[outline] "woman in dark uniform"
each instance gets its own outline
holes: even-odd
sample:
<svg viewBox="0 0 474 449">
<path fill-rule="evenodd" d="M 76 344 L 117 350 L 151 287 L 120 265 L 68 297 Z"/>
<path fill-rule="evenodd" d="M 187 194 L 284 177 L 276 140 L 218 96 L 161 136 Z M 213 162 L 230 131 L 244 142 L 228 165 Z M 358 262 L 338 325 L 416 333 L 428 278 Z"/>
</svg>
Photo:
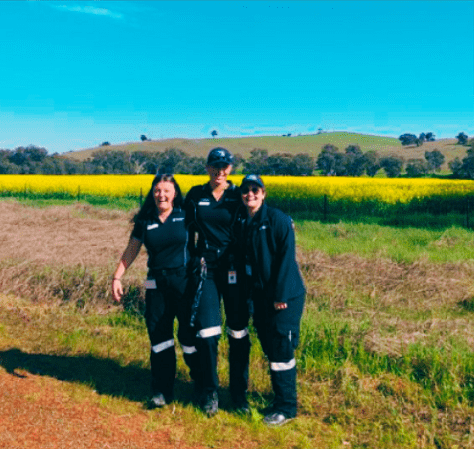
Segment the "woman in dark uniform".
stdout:
<svg viewBox="0 0 474 449">
<path fill-rule="evenodd" d="M 210 178 L 208 183 L 194 187 L 188 192 L 185 202 L 186 220 L 189 224 L 190 240 L 190 250 L 193 255 L 201 259 L 207 268 L 207 277 L 203 279 L 199 305 L 196 311 L 195 327 L 197 334 L 196 344 L 199 354 L 202 383 L 202 393 L 201 406 L 210 417 L 218 412 L 218 400 L 217 391 L 218 387 L 217 364 L 218 343 L 221 332 L 220 302 L 223 297 L 229 341 L 230 390 L 236 409 L 247 413 L 248 407 L 246 395 L 248 379 L 249 349 L 250 345 L 247 325 L 249 317 L 247 305 L 240 302 L 241 297 L 238 292 L 239 282 L 236 275 L 235 242 L 233 231 L 237 212 L 241 205 L 240 190 L 227 179 L 232 169 L 233 157 L 229 151 L 223 148 L 215 148 L 209 152 L 206 168 Z M 194 244 L 196 234 L 198 244 Z"/>
<path fill-rule="evenodd" d="M 114 273 L 112 284 L 113 298 L 119 302 L 123 294 L 121 278 L 125 271 L 133 263 L 144 243 L 148 253 L 148 274 L 146 282 L 146 310 L 145 315 L 147 328 L 151 344 L 150 356 L 152 380 L 152 396 L 149 407 L 161 407 L 173 400 L 173 389 L 176 370 L 176 357 L 174 344 L 173 327 L 175 316 L 179 321 L 178 338 L 182 346 L 185 361 L 190 369 L 191 377 L 198 383 L 198 371 L 197 352 L 195 344 L 195 332 L 189 327 L 190 311 L 188 296 L 185 292 L 187 284 L 187 268 L 189 257 L 187 246 L 188 234 L 185 225 L 184 213 L 181 209 L 182 195 L 179 187 L 172 175 L 157 175 L 140 211 L 135 218 L 135 225 L 128 244 Z"/>
<path fill-rule="evenodd" d="M 239 258 L 241 262 L 239 273 L 245 273 L 246 295 L 250 297 L 253 305 L 253 322 L 264 352 L 269 360 L 272 385 L 275 395 L 271 411 L 263 420 L 267 425 L 280 425 L 295 417 L 297 412 L 296 367 L 294 351 L 298 344 L 300 324 L 305 298 L 305 287 L 296 261 L 295 250 L 295 236 L 291 218 L 279 210 L 268 206 L 264 202 L 266 192 L 262 179 L 256 175 L 247 175 L 243 180 L 240 187 L 243 202 L 245 207 L 243 213 L 239 214 L 236 231 L 242 252 Z"/>
</svg>

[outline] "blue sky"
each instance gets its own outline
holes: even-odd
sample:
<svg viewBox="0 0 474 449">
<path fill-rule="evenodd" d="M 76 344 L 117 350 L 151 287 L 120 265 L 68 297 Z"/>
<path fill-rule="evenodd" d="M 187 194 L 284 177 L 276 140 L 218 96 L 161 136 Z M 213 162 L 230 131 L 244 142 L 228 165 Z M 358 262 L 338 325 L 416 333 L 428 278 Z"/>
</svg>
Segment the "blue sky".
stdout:
<svg viewBox="0 0 474 449">
<path fill-rule="evenodd" d="M 398 137 L 402 133 L 434 132 L 437 138 L 455 137 L 460 131 L 474 136 L 474 1 L 280 1 L 96 1 L 90 2 L 58 1 L 0 2 L 0 148 L 14 149 L 18 146 L 32 144 L 44 147 L 51 153 L 94 147 L 105 141 L 115 144 L 139 140 L 141 134 L 153 139 L 173 138 L 208 138 L 214 128 L 221 137 L 256 135 L 311 134 L 322 128 L 327 131 L 340 130 Z"/>
</svg>

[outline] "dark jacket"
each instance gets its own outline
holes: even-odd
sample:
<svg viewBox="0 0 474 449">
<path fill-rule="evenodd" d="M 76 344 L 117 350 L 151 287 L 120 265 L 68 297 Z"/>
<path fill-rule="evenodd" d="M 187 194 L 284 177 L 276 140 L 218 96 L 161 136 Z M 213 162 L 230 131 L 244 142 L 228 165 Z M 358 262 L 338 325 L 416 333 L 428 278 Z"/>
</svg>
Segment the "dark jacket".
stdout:
<svg viewBox="0 0 474 449">
<path fill-rule="evenodd" d="M 256 289 L 262 291 L 267 301 L 290 303 L 294 299 L 304 297 L 305 289 L 302 277 L 296 261 L 295 246 L 295 237 L 292 219 L 278 209 L 263 204 L 261 208 L 253 218 L 248 226 L 246 209 L 241 209 L 236 225 L 236 234 L 241 251 L 240 256 L 240 269 L 242 273 L 248 272 L 244 266 L 250 264 L 252 273 L 251 278 L 247 277 L 251 289 Z"/>
</svg>

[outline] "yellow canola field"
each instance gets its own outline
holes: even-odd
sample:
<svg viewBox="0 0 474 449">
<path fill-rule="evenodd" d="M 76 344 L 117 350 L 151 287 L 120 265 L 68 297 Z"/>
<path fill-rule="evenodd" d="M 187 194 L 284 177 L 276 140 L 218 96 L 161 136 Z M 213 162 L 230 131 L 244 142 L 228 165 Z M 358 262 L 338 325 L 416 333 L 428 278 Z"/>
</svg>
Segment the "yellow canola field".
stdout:
<svg viewBox="0 0 474 449">
<path fill-rule="evenodd" d="M 263 176 L 269 197 L 275 197 L 288 200 L 292 199 L 299 200 L 320 198 L 326 194 L 330 201 L 347 200 L 354 202 L 375 201 L 387 204 L 408 203 L 415 199 L 421 200 L 434 197 L 443 198 L 458 198 L 474 194 L 474 181 L 462 180 L 365 178 L 335 177 L 309 177 Z M 19 194 L 23 193 L 45 195 L 69 195 L 73 197 L 88 195 L 115 197 L 138 197 L 147 193 L 153 179 L 153 175 L 0 175 L 0 194 Z M 205 183 L 209 178 L 205 175 L 175 175 L 184 194 L 193 186 Z M 239 186 L 243 177 L 242 175 L 234 175 L 229 178 Z"/>
</svg>

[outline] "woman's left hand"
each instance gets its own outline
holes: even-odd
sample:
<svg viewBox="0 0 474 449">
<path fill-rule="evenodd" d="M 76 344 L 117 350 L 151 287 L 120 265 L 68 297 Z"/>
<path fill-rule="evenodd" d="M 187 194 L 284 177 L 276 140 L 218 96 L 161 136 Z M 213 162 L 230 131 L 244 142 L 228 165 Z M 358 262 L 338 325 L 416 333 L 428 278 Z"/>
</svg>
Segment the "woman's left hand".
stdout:
<svg viewBox="0 0 474 449">
<path fill-rule="evenodd" d="M 275 302 L 274 304 L 275 310 L 282 310 L 287 308 L 288 307 L 287 303 L 283 302 Z"/>
</svg>

